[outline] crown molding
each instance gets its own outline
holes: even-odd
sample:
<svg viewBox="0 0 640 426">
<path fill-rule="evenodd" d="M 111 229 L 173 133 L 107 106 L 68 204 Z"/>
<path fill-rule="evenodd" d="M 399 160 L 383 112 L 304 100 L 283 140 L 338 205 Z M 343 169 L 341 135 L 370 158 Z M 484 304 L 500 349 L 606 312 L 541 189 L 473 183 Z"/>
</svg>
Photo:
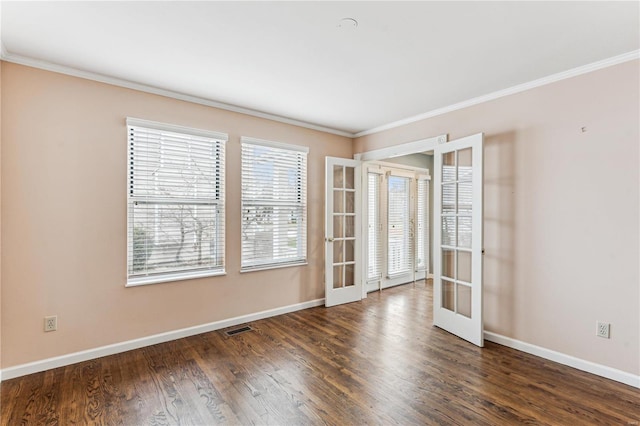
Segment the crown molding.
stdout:
<svg viewBox="0 0 640 426">
<path fill-rule="evenodd" d="M 350 138 L 356 138 L 388 130 L 476 105 L 580 75 L 640 58 L 640 49 L 538 79 L 427 112 L 356 133 L 331 128 L 264 112 L 250 109 L 152 86 L 91 72 L 81 70 L 11 53 L 6 50 L 4 45 L 0 40 L 0 59 L 9 62 L 104 83 L 203 105 L 256 117 Z"/>
<path fill-rule="evenodd" d="M 95 81 L 171 98 L 256 117 L 270 120 L 345 137 L 353 138 L 354 134 L 352 133 L 281 116 L 247 108 L 237 106 L 161 88 L 92 72 L 85 71 L 29 57 L 14 54 L 7 51 L 2 45 L 1 59 L 5 61 L 67 75 Z"/>
<path fill-rule="evenodd" d="M 490 101 L 514 94 L 563 80 L 608 67 L 640 58 L 640 50 L 635 50 L 630 52 L 582 66 L 508 88 L 474 98 L 441 108 L 393 122 L 367 130 L 356 133 L 354 136 L 356 138 L 372 134 L 399 127 L 419 121 Z"/>
</svg>

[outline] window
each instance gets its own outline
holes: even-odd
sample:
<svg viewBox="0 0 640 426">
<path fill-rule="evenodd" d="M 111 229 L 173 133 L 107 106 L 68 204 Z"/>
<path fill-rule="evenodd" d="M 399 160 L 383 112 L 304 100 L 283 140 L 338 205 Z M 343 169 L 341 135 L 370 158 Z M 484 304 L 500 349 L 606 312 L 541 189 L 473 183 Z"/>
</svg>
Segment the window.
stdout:
<svg viewBox="0 0 640 426">
<path fill-rule="evenodd" d="M 138 285 L 220 274 L 224 273 L 224 165 L 226 134 L 127 118 L 128 136 L 128 286 Z"/>
<path fill-rule="evenodd" d="M 306 263 L 306 188 L 308 148 L 250 138 L 242 137 L 242 249 L 241 270 L 245 271 Z"/>
<path fill-rule="evenodd" d="M 377 173 L 368 172 L 368 207 L 367 212 L 368 216 L 367 220 L 368 240 L 368 252 L 367 281 L 379 280 L 381 276 L 382 240 L 382 224 L 380 216 L 380 191 L 382 175 Z"/>
<path fill-rule="evenodd" d="M 390 277 L 411 272 L 412 264 L 411 254 L 412 250 L 410 214 L 410 178 L 395 176 L 391 175 L 388 179 L 388 262 L 388 274 Z"/>
<path fill-rule="evenodd" d="M 416 217 L 417 233 L 416 240 L 417 248 L 416 271 L 428 271 L 429 257 L 429 182 L 428 178 L 423 177 L 419 177 L 417 181 L 417 200 Z"/>
</svg>

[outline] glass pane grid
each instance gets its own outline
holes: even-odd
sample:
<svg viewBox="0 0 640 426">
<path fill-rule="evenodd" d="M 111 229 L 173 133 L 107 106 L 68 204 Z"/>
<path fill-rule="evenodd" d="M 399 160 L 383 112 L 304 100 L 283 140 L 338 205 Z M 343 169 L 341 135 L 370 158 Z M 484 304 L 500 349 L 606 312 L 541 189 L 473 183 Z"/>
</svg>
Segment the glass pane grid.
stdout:
<svg viewBox="0 0 640 426">
<path fill-rule="evenodd" d="M 441 211 L 441 246 L 442 262 L 441 266 L 442 296 L 441 303 L 442 307 L 463 316 L 471 318 L 472 282 L 472 253 L 471 249 L 472 235 L 473 173 L 472 175 L 472 148 L 464 149 L 443 154 L 441 192 L 442 196 Z"/>
<path fill-rule="evenodd" d="M 338 289 L 355 285 L 355 218 L 356 213 L 355 200 L 355 168 L 338 165 L 333 165 L 333 172 L 333 247 L 333 288 Z"/>
</svg>

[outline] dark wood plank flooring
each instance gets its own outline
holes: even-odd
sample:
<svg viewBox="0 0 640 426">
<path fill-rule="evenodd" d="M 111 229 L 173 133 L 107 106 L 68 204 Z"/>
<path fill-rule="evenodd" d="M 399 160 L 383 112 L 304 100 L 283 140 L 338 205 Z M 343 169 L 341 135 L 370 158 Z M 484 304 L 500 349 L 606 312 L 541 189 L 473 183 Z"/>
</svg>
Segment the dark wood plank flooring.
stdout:
<svg viewBox="0 0 640 426">
<path fill-rule="evenodd" d="M 1 385 L 1 424 L 6 425 L 34 424 L 52 425 L 118 424 L 123 425 L 207 425 L 218 424 L 299 425 L 430 424 L 491 425 L 524 423 L 558 425 L 612 424 L 637 425 L 640 421 L 640 390 L 491 343 L 481 350 L 431 325 L 431 285 L 419 282 L 371 294 L 364 301 L 327 309 L 320 307 L 250 323 L 255 330 L 227 338 L 221 330 L 6 381 Z"/>
</svg>

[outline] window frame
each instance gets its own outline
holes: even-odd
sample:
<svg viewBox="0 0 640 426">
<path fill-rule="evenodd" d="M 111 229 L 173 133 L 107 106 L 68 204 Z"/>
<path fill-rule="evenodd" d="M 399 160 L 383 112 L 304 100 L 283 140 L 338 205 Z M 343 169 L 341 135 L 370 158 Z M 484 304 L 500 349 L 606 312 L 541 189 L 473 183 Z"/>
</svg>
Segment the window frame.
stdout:
<svg viewBox="0 0 640 426">
<path fill-rule="evenodd" d="M 244 181 L 245 177 L 244 162 L 244 145 L 257 146 L 270 149 L 290 151 L 297 154 L 303 154 L 303 167 L 297 168 L 299 186 L 297 191 L 300 195 L 301 222 L 297 237 L 297 244 L 301 244 L 301 235 L 303 246 L 298 250 L 303 254 L 300 258 L 292 260 L 285 258 L 277 261 L 273 256 L 269 261 L 263 261 L 245 262 L 245 244 L 241 232 L 240 251 L 240 273 L 308 265 L 308 205 L 307 198 L 308 184 L 307 180 L 308 174 L 308 161 L 309 147 L 261 139 L 252 137 L 242 136 L 240 141 L 241 145 L 241 189 L 240 193 L 241 203 L 241 228 L 244 224 L 246 206 L 256 207 L 261 206 L 275 208 L 293 206 L 293 203 L 280 203 L 276 202 L 266 203 L 269 199 L 264 199 L 265 203 L 261 203 L 257 200 L 248 200 L 244 192 Z"/>
<path fill-rule="evenodd" d="M 226 169 L 225 165 L 226 155 L 226 145 L 229 136 L 225 133 L 158 122 L 135 118 L 126 117 L 127 139 L 127 171 L 126 186 L 127 208 L 126 231 L 127 256 L 126 267 L 126 282 L 125 287 L 130 287 L 214 276 L 226 275 L 226 253 L 225 249 L 226 239 L 226 225 L 225 220 L 226 212 L 225 193 Z M 138 274 L 132 274 L 133 257 L 132 253 L 133 247 L 134 234 L 131 229 L 133 225 L 133 208 L 138 203 L 157 204 L 161 206 L 172 204 L 177 204 L 198 206 L 215 205 L 221 212 L 216 227 L 217 238 L 221 238 L 222 242 L 216 240 L 216 246 L 221 252 L 218 256 L 221 260 L 219 265 L 211 266 L 189 270 L 178 269 L 154 273 Z M 208 200 L 186 196 L 178 199 L 185 203 L 177 203 L 175 198 L 168 199 L 158 196 L 134 196 L 132 186 L 134 184 L 132 146 L 132 128 L 146 129 L 155 132 L 168 132 L 189 137 L 197 137 L 211 139 L 215 149 L 220 151 L 219 158 L 213 161 L 216 167 L 215 175 L 220 181 L 219 187 L 216 191 L 216 199 Z"/>
</svg>

